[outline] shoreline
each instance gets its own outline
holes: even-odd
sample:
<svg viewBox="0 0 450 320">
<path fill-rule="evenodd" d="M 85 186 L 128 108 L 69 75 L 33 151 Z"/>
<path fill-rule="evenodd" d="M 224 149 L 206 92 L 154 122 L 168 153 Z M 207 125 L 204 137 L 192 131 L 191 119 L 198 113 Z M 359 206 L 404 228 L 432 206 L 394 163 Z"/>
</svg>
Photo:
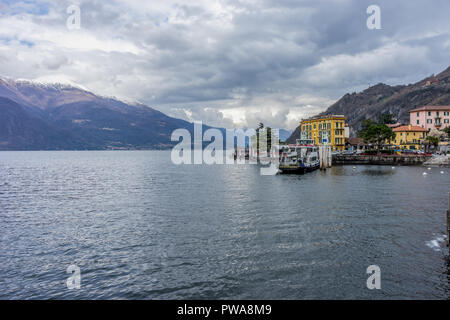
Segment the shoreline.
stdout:
<svg viewBox="0 0 450 320">
<path fill-rule="evenodd" d="M 332 161 L 333 165 L 398 165 L 402 165 L 406 166 L 413 165 L 423 165 L 432 158 L 432 156 L 418 155 L 333 155 Z"/>
</svg>

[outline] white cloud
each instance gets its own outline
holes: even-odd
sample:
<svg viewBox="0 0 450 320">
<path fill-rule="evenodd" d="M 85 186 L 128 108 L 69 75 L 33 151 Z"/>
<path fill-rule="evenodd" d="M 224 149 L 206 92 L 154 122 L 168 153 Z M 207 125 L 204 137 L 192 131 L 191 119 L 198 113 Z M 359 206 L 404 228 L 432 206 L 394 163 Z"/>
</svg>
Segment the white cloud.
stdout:
<svg viewBox="0 0 450 320">
<path fill-rule="evenodd" d="M 344 83 L 351 84 L 357 84 L 366 79 L 393 78 L 402 76 L 402 70 L 408 70 L 408 68 L 415 68 L 427 61 L 428 48 L 421 46 L 414 47 L 395 43 L 391 43 L 374 50 L 362 52 L 353 55 L 341 54 L 329 57 L 323 57 L 319 63 L 306 69 L 303 75 L 307 82 L 316 86 L 340 86 Z"/>
<path fill-rule="evenodd" d="M 378 0 L 382 8 L 383 30 L 368 31 L 365 24 L 365 5 L 359 0 L 312 1 L 242 0 L 177 0 L 161 1 L 123 0 L 110 1 L 88 0 L 79 1 L 81 9 L 81 30 L 66 29 L 67 7 L 72 1 L 43 0 L 38 2 L 18 1 L 0 10 L 0 75 L 16 78 L 36 79 L 46 82 L 58 81 L 79 84 L 99 94 L 130 100 L 139 100 L 170 115 L 225 127 L 237 126 L 252 127 L 263 121 L 268 126 L 293 129 L 300 119 L 322 111 L 346 92 L 378 82 L 401 83 L 416 81 L 448 66 L 450 35 L 450 22 L 446 16 L 450 8 L 450 2 L 438 0 L 441 6 L 434 7 L 417 0 L 401 3 L 384 0 Z"/>
<path fill-rule="evenodd" d="M 43 49 L 56 50 L 63 49 L 85 51 L 102 51 L 107 53 L 116 52 L 138 54 L 143 52 L 132 43 L 121 39 L 107 38 L 102 38 L 98 35 L 91 34 L 87 29 L 73 30 L 68 30 L 63 23 L 60 27 L 53 28 L 41 23 L 43 21 L 34 21 L 30 15 L 18 16 L 13 16 L 0 18 L 0 37 L 7 39 L 15 39 L 19 41 L 25 41 L 33 44 Z"/>
</svg>

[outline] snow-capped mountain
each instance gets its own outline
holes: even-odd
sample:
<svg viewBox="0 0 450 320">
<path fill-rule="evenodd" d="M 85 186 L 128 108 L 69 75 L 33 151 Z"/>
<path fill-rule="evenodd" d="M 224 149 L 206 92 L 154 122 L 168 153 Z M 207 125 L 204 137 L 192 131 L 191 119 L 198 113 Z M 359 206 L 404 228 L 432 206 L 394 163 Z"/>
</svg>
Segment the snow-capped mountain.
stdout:
<svg viewBox="0 0 450 320">
<path fill-rule="evenodd" d="M 79 87 L 63 84 L 48 84 L 22 80 L 18 81 L 0 77 L 0 150 L 78 149 L 112 149 L 116 148 L 133 149 L 155 149 L 168 148 L 176 143 L 170 141 L 171 132 L 178 128 L 185 128 L 192 132 L 192 124 L 183 120 L 172 118 L 158 111 L 140 103 L 131 104 L 112 98 L 102 97 Z"/>
</svg>

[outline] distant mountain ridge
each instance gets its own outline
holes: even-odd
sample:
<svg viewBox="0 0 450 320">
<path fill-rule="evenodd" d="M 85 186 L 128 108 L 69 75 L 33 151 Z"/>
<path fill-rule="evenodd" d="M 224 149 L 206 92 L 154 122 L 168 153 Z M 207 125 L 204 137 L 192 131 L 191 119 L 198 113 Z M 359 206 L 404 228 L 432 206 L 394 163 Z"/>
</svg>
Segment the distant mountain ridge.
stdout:
<svg viewBox="0 0 450 320">
<path fill-rule="evenodd" d="M 364 119 L 371 119 L 375 120 L 380 114 L 387 113 L 392 113 L 400 123 L 409 123 L 409 111 L 415 108 L 427 105 L 450 105 L 450 66 L 447 69 L 437 75 L 428 77 L 414 84 L 406 85 L 391 86 L 381 83 L 370 87 L 362 92 L 356 93 L 346 94 L 340 99 L 320 115 L 336 114 L 345 115 L 351 130 L 351 136 L 355 136 L 357 131 L 360 129 L 361 123 Z M 298 126 L 287 140 L 288 143 L 295 143 L 295 139 L 300 138 L 300 130 Z"/>
<path fill-rule="evenodd" d="M 0 150 L 23 150 L 36 149 L 32 146 L 37 146 L 37 149 L 82 149 L 84 144 L 81 138 L 75 136 L 68 131 L 51 125 L 30 113 L 30 111 L 8 98 L 0 97 Z"/>
<path fill-rule="evenodd" d="M 68 150 L 91 149 L 97 150 L 108 149 L 167 149 L 178 143 L 170 141 L 171 134 L 175 129 L 184 128 L 193 133 L 193 123 L 170 117 L 161 112 L 142 104 L 132 104 L 123 102 L 114 98 L 102 97 L 81 88 L 65 85 L 49 85 L 25 81 L 18 81 L 0 78 L 0 150 Z"/>
</svg>

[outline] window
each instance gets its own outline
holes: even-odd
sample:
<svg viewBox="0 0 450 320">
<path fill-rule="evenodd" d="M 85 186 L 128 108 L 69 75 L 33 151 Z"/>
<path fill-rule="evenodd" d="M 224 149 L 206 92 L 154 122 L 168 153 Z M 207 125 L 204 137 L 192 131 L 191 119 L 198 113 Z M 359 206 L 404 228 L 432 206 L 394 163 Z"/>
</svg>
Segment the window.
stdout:
<svg viewBox="0 0 450 320">
<path fill-rule="evenodd" d="M 449 111 L 445 111 L 444 114 L 444 116 L 448 116 L 449 115 Z"/>
<path fill-rule="evenodd" d="M 417 117 L 419 117 L 419 112 L 416 113 Z"/>
<path fill-rule="evenodd" d="M 439 116 L 439 111 L 436 111 L 436 116 Z"/>
<path fill-rule="evenodd" d="M 428 115 L 429 116 L 431 116 L 431 112 L 429 110 Z"/>
<path fill-rule="evenodd" d="M 420 120 L 417 120 L 417 124 L 420 124 Z"/>
<path fill-rule="evenodd" d="M 448 123 L 447 124 L 449 123 L 449 119 L 444 119 L 444 123 Z"/>
<path fill-rule="evenodd" d="M 432 123 L 432 119 L 427 119 L 427 123 L 430 124 Z"/>
<path fill-rule="evenodd" d="M 328 123 L 327 128 L 330 129 L 331 129 L 331 123 Z"/>
</svg>

